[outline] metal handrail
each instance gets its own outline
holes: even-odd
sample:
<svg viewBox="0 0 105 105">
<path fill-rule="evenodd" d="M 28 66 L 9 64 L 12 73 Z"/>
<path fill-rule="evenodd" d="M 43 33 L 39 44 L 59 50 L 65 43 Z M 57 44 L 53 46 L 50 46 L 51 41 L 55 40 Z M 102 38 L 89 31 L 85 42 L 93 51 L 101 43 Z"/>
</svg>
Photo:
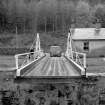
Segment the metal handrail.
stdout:
<svg viewBox="0 0 105 105">
<path fill-rule="evenodd" d="M 83 53 L 73 51 L 71 52 L 76 54 L 76 63 L 77 61 L 77 57 L 78 59 L 78 60 L 81 66 L 84 66 L 82 67 L 86 68 L 86 55 L 87 54 Z M 79 55 L 82 55 L 83 57 L 83 64 L 81 63 Z"/>
</svg>

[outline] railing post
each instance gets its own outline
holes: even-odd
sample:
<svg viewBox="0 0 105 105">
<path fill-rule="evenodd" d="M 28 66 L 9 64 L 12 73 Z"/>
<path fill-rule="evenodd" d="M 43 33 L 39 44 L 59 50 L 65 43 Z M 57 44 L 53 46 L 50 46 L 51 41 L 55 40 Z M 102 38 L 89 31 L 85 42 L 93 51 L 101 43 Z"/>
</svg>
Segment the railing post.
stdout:
<svg viewBox="0 0 105 105">
<path fill-rule="evenodd" d="M 73 57 L 73 53 L 74 53 L 71 49 L 70 54 L 71 52 L 71 59 L 75 59 Z"/>
<path fill-rule="evenodd" d="M 78 55 L 76 52 L 76 62 L 78 62 L 78 57 L 77 59 Z"/>
<path fill-rule="evenodd" d="M 85 77 L 86 75 L 86 54 L 84 54 L 84 58 L 83 59 L 85 72 Z"/>
<path fill-rule="evenodd" d="M 16 69 L 18 69 L 18 57 L 19 56 L 15 55 L 15 59 L 16 65 Z"/>
<path fill-rule="evenodd" d="M 30 61 L 30 58 L 29 60 L 30 55 L 28 53 L 27 56 L 27 65 Z"/>
<path fill-rule="evenodd" d="M 17 76 L 20 76 L 20 70 L 17 68 L 19 68 L 18 65 L 18 57 L 19 56 L 15 55 L 16 67 L 17 72 L 16 73 Z"/>
<path fill-rule="evenodd" d="M 86 54 L 84 54 L 84 68 L 86 68 Z"/>
</svg>

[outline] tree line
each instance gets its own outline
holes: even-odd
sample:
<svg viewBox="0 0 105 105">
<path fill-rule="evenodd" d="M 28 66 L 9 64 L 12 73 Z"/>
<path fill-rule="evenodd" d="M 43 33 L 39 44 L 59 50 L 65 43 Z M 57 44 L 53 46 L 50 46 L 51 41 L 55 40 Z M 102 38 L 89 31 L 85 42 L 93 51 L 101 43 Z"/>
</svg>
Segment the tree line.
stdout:
<svg viewBox="0 0 105 105">
<path fill-rule="evenodd" d="M 0 32 L 10 32 L 15 33 L 17 29 L 18 34 L 19 33 L 25 33 L 29 32 L 33 33 L 38 32 L 53 32 L 61 30 L 63 31 L 69 28 L 74 26 L 77 27 L 95 27 L 97 20 L 98 19 L 101 24 L 102 27 L 105 27 L 105 7 L 104 0 L 100 0 L 102 1 L 98 3 L 99 0 L 94 1 L 95 0 L 87 0 L 49 0 L 0 0 Z M 95 2 L 93 4 L 93 1 Z M 96 1 L 98 2 L 96 3 Z"/>
</svg>

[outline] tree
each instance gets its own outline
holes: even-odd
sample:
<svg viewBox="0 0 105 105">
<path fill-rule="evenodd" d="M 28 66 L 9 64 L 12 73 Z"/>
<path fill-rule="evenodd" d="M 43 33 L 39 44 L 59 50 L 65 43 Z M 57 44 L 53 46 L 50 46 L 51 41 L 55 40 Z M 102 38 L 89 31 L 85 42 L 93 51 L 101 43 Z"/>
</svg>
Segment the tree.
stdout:
<svg viewBox="0 0 105 105">
<path fill-rule="evenodd" d="M 94 9 L 94 16 L 97 21 L 97 18 L 100 22 L 103 28 L 104 26 L 105 28 L 105 5 L 101 4 L 99 4 L 95 6 Z"/>
<path fill-rule="evenodd" d="M 90 22 L 91 18 L 90 11 L 90 5 L 87 3 L 83 1 L 79 1 L 76 8 L 76 26 L 79 27 L 89 27 Z"/>
</svg>

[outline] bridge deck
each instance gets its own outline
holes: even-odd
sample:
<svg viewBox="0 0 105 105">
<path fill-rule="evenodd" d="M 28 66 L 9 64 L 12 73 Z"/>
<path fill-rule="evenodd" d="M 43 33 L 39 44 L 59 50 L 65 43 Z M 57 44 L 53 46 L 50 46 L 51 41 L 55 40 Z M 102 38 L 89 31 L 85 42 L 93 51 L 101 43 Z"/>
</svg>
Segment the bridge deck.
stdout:
<svg viewBox="0 0 105 105">
<path fill-rule="evenodd" d="M 30 68 L 30 70 L 26 73 L 23 75 L 25 76 L 80 76 L 80 74 L 65 57 L 61 56 L 63 57 L 51 57 L 48 55 L 41 60 L 41 61 L 34 65 L 36 66 L 33 68 L 34 67 Z"/>
</svg>

